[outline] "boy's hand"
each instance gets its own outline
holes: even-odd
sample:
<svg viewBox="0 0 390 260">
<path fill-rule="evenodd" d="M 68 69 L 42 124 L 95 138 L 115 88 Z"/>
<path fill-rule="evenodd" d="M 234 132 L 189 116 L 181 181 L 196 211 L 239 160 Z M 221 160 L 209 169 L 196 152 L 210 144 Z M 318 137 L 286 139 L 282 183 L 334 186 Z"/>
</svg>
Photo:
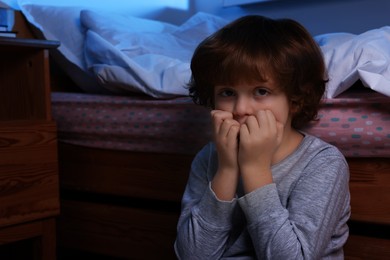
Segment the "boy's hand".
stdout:
<svg viewBox="0 0 390 260">
<path fill-rule="evenodd" d="M 238 173 L 238 141 L 237 139 L 240 128 L 240 124 L 233 118 L 233 114 L 225 111 L 217 110 L 212 110 L 211 114 L 213 129 L 214 138 L 218 154 L 219 169 L 227 170 Z"/>
<path fill-rule="evenodd" d="M 283 125 L 279 122 L 277 122 L 273 114 L 270 110 L 261 110 L 254 116 L 249 116 L 247 119 L 245 124 L 241 125 L 240 132 L 240 139 L 238 159 L 240 168 L 242 174 L 246 172 L 253 173 L 269 172 L 272 162 L 273 157 L 282 140 L 283 132 Z"/>
</svg>

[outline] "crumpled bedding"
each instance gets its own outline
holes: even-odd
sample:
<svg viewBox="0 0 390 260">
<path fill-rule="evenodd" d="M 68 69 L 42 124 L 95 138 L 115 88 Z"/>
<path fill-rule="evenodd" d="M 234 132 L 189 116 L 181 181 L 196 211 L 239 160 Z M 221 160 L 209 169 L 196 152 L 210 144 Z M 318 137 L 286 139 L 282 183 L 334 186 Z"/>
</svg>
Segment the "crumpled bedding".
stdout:
<svg viewBox="0 0 390 260">
<path fill-rule="evenodd" d="M 334 98 L 349 88 L 360 79 L 363 85 L 390 97 L 390 26 L 386 26 L 381 28 L 370 30 L 361 34 L 357 35 L 346 33 L 337 33 L 325 34 L 315 37 L 323 52 L 329 76 L 329 82 L 327 86 L 326 98 Z"/>
<path fill-rule="evenodd" d="M 197 45 L 206 37 L 226 23 L 223 19 L 203 13 L 198 13 L 180 26 L 153 24 L 149 21 L 137 19 L 137 23 L 133 23 L 132 17 L 113 17 L 107 14 L 84 10 L 80 16 L 82 25 L 87 28 L 85 42 L 85 57 L 88 69 L 93 72 L 102 86 L 116 93 L 140 92 L 156 98 L 166 98 L 174 96 L 188 96 L 187 84 L 191 75 L 189 63 L 193 52 Z"/>
<path fill-rule="evenodd" d="M 58 49 L 59 55 L 52 56 L 63 65 L 64 69 L 78 86 L 88 93 L 111 93 L 129 95 L 136 93 L 142 93 L 157 98 L 166 98 L 188 95 L 187 84 L 191 75 L 189 65 L 192 53 L 199 42 L 228 22 L 220 17 L 204 13 L 196 14 L 183 24 L 178 26 L 160 21 L 138 18 L 124 12 L 119 15 L 102 9 L 96 10 L 84 7 L 64 7 L 35 5 L 28 1 L 18 1 L 22 3 L 21 10 L 28 20 L 36 29 L 41 31 L 44 38 L 61 41 L 61 45 Z M 329 79 L 327 86 L 326 98 L 335 98 L 353 85 L 356 81 L 361 80 L 363 85 L 385 95 L 390 96 L 390 26 L 384 26 L 358 35 L 339 32 L 319 35 L 315 37 L 323 52 L 328 71 Z"/>
<path fill-rule="evenodd" d="M 215 16 L 199 13 L 182 25 L 169 31 L 134 31 L 129 29 L 124 33 L 115 33 L 122 29 L 115 26 L 104 26 L 103 22 L 110 18 L 90 11 L 82 11 L 81 16 L 81 23 L 88 28 L 85 45 L 87 65 L 97 77 L 101 85 L 117 93 L 136 92 L 142 92 L 154 97 L 161 98 L 178 95 L 187 95 L 188 91 L 186 87 L 190 77 L 189 63 L 193 52 L 200 41 L 228 22 Z M 334 98 L 346 90 L 360 79 L 365 86 L 390 97 L 390 27 L 383 27 L 357 35 L 346 33 L 333 33 L 320 35 L 315 38 L 323 52 L 329 78 L 326 94 L 326 98 Z"/>
</svg>

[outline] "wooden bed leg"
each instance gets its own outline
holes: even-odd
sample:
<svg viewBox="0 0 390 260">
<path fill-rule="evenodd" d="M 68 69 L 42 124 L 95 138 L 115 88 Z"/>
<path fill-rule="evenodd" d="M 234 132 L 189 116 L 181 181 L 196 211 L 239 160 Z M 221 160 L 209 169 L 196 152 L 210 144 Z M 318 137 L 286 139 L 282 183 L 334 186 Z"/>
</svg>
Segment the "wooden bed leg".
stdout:
<svg viewBox="0 0 390 260">
<path fill-rule="evenodd" d="M 41 257 L 42 260 L 51 260 L 56 259 L 56 225 L 54 217 L 49 219 L 45 220 L 42 223 L 42 234 L 40 238 L 40 249 Z"/>
<path fill-rule="evenodd" d="M 33 243 L 33 259 L 40 260 L 54 260 L 57 258 L 56 253 L 56 223 L 53 217 L 49 219 L 44 220 L 40 223 L 41 227 L 41 234 L 37 237 L 34 238 Z"/>
</svg>

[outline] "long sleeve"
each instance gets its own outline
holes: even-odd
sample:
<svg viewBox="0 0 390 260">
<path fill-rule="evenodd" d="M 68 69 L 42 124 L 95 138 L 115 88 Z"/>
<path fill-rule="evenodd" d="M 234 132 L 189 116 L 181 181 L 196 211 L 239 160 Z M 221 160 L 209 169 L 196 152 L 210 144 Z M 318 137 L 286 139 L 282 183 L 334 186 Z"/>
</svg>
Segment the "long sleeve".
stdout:
<svg viewBox="0 0 390 260">
<path fill-rule="evenodd" d="M 323 151 L 321 155 L 314 158 L 294 185 L 290 186 L 291 192 L 286 202 L 286 206 L 283 206 L 279 194 L 285 191 L 278 191 L 276 184 L 268 185 L 239 199 L 241 207 L 245 213 L 248 224 L 248 229 L 254 245 L 258 259 L 300 259 L 343 258 L 342 247 L 348 235 L 347 225 L 341 228 L 339 236 L 333 235 L 341 219 L 346 222 L 349 217 L 349 193 L 348 182 L 349 178 L 348 167 L 342 156 L 334 151 Z M 334 244 L 334 248 L 328 246 Z"/>
<path fill-rule="evenodd" d="M 210 184 L 211 179 L 209 162 L 212 161 L 210 150 L 212 146 L 208 145 L 197 155 L 192 164 L 189 180 L 182 200 L 182 211 L 178 225 L 178 233 L 175 245 L 175 249 L 177 256 L 181 259 L 220 259 L 226 248 L 226 246 L 232 226 L 232 217 L 234 209 L 237 205 L 237 201 L 226 202 L 218 200 L 211 189 Z"/>
</svg>

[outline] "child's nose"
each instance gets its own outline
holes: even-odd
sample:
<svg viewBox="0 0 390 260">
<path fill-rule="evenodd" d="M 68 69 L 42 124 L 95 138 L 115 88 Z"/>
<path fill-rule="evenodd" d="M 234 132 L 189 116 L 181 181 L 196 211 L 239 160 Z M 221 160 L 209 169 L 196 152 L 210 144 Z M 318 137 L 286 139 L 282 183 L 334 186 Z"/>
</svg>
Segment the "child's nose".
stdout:
<svg viewBox="0 0 390 260">
<path fill-rule="evenodd" d="M 239 120 L 240 118 L 244 118 L 247 116 L 252 114 L 253 113 L 251 104 L 249 99 L 243 98 L 241 97 L 236 100 L 236 101 L 233 113 L 236 120 Z"/>
</svg>

